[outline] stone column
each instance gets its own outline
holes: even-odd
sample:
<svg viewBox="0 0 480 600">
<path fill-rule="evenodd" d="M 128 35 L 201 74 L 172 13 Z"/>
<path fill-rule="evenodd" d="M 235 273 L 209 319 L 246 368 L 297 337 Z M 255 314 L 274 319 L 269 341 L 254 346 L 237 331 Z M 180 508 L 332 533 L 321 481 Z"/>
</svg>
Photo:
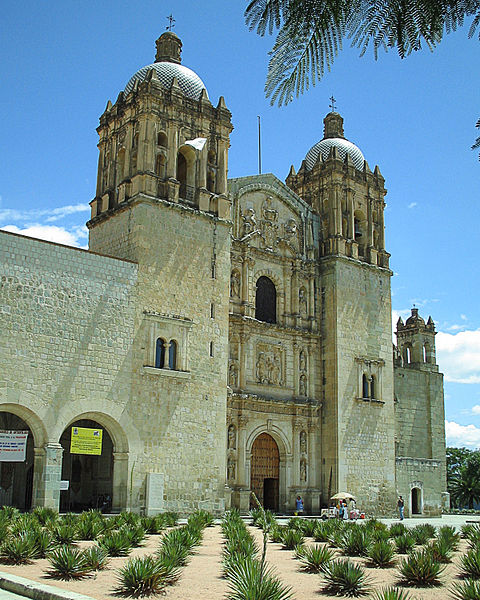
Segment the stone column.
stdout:
<svg viewBox="0 0 480 600">
<path fill-rule="evenodd" d="M 146 118 L 139 118 L 139 138 L 137 154 L 137 171 L 143 171 L 148 170 L 149 165 L 147 161 L 148 141 L 148 123 Z"/>
<path fill-rule="evenodd" d="M 295 264 L 293 263 L 291 273 L 291 311 L 293 315 L 299 315 L 298 298 L 298 274 L 297 269 Z"/>
<path fill-rule="evenodd" d="M 126 452 L 113 452 L 113 469 L 112 502 L 112 511 L 117 512 L 127 509 L 128 472 L 128 464 L 129 454 Z M 130 511 L 132 508 L 130 505 Z"/>
<path fill-rule="evenodd" d="M 42 476 L 45 462 L 45 448 L 41 447 L 34 447 L 34 465 L 33 478 L 32 501 L 32 508 L 43 506 L 44 490 L 44 484 Z"/>
<path fill-rule="evenodd" d="M 239 364 L 239 386 L 240 390 L 244 390 L 246 386 L 246 381 L 247 361 L 246 363 L 247 356 L 246 345 L 248 341 L 248 336 L 242 333 L 239 335 L 240 341 Z"/>
<path fill-rule="evenodd" d="M 218 152 L 219 156 L 218 161 L 218 175 L 216 187 L 218 194 L 227 194 L 227 157 L 226 142 L 223 140 L 219 140 L 218 145 Z"/>
<path fill-rule="evenodd" d="M 168 131 L 168 145 L 167 154 L 166 177 L 169 178 L 176 179 L 176 170 L 177 158 L 178 146 L 177 131 L 174 126 L 170 125 Z"/>
<path fill-rule="evenodd" d="M 59 443 L 49 442 L 44 449 L 44 456 L 42 473 L 41 478 L 41 488 L 38 495 L 38 505 L 59 510 L 60 492 L 60 484 L 62 468 L 62 462 L 63 448 Z M 37 456 L 41 456 L 41 449 L 37 449 Z"/>
<path fill-rule="evenodd" d="M 348 221 L 348 238 L 352 240 L 356 239 L 355 238 L 354 229 L 354 192 L 351 188 L 347 188 L 347 199 Z"/>
</svg>

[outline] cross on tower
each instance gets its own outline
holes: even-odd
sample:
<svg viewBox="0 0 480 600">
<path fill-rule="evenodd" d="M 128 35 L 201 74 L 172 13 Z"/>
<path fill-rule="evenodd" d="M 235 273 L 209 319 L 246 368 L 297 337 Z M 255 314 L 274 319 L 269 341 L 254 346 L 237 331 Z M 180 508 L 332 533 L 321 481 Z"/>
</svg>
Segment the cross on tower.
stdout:
<svg viewBox="0 0 480 600">
<path fill-rule="evenodd" d="M 165 18 L 167 18 L 168 21 L 169 19 L 169 24 L 166 28 L 166 30 L 171 31 L 172 31 L 172 29 L 175 25 L 174 26 L 175 20 L 172 14 Z"/>
<path fill-rule="evenodd" d="M 332 96 L 330 98 L 331 103 L 330 103 L 329 107 L 330 107 L 332 112 L 335 112 L 336 107 L 335 105 L 336 101 L 332 94 Z"/>
</svg>

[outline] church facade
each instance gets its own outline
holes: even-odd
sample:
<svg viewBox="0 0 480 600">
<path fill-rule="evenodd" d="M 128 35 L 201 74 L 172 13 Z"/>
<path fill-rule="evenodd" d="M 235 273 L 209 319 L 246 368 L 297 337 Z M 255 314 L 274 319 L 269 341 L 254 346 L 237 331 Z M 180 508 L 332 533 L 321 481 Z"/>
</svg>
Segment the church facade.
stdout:
<svg viewBox="0 0 480 600">
<path fill-rule="evenodd" d="M 324 137 L 308 151 L 297 173 L 292 166 L 285 183 L 270 173 L 227 180 L 231 115 L 222 97 L 214 107 L 199 76 L 181 64 L 181 40 L 170 31 L 159 37 L 155 62 L 137 71 L 100 118 L 97 187 L 89 223 L 88 252 L 0 231 L 1 277 L 0 430 L 28 432 L 24 461 L 0 460 L 0 503 L 77 510 L 93 507 L 154 513 L 164 509 L 187 513 L 201 507 L 220 513 L 231 505 L 248 512 L 254 492 L 267 509 L 292 512 L 296 495 L 303 496 L 307 512 L 316 514 L 338 490 L 353 493 L 360 508 L 372 514 L 392 514 L 399 494 L 406 499 L 406 514 L 438 515 L 449 499 L 446 493 L 443 379 L 435 360 L 435 326 L 430 317 L 426 324 L 415 307 L 407 320 L 397 322 L 397 346 L 392 346 L 390 271 L 384 232 L 384 180 L 378 167 L 371 171 L 359 148 L 345 138 L 342 117 L 333 111 L 324 118 Z M 99 452 L 79 451 L 71 444 L 74 430 L 103 436 Z"/>
</svg>

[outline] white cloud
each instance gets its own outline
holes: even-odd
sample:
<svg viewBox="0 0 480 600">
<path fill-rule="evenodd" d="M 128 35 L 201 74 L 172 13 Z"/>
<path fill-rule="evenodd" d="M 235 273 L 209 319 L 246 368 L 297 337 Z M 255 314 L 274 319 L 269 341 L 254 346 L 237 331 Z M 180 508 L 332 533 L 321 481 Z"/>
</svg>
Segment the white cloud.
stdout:
<svg viewBox="0 0 480 600">
<path fill-rule="evenodd" d="M 417 202 L 412 202 L 408 205 L 408 209 L 411 209 L 415 207 L 416 205 L 417 207 Z"/>
<path fill-rule="evenodd" d="M 24 235 L 29 237 L 33 237 L 62 244 L 77 247 L 83 247 L 78 240 L 84 238 L 82 228 L 78 228 L 72 232 L 68 231 L 64 228 L 52 225 L 44 225 L 36 224 L 22 229 L 14 225 L 9 225 L 2 228 L 3 230 Z"/>
<path fill-rule="evenodd" d="M 439 332 L 436 337 L 437 362 L 445 376 L 446 381 L 459 383 L 474 384 L 480 383 L 480 329 L 476 330 L 468 330 L 453 334 L 443 332 Z"/>
<path fill-rule="evenodd" d="M 75 205 L 68 205 L 51 209 L 34 209 L 22 211 L 7 208 L 3 209 L 0 209 L 0 223 L 4 223 L 9 221 L 20 222 L 23 226 L 32 224 L 41 220 L 45 220 L 45 222 L 53 222 L 61 219 L 69 215 L 84 212 L 90 211 L 90 208 L 88 204 L 79 204 Z"/>
<path fill-rule="evenodd" d="M 480 415 L 480 405 L 474 405 L 471 410 L 472 414 L 475 415 Z"/>
<path fill-rule="evenodd" d="M 464 426 L 454 422 L 450 422 L 446 420 L 445 423 L 446 438 L 447 446 L 456 447 L 466 447 L 472 449 L 478 448 L 480 445 L 480 429 L 471 424 Z"/>
</svg>

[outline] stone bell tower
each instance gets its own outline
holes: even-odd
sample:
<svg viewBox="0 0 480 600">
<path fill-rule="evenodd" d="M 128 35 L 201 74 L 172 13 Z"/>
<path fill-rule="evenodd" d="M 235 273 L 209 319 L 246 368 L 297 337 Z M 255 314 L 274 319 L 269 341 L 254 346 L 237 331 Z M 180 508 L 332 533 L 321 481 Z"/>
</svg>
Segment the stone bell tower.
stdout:
<svg viewBox="0 0 480 600">
<path fill-rule="evenodd" d="M 436 363 L 435 338 L 436 333 L 434 322 L 430 316 L 426 324 L 424 320 L 418 313 L 418 308 L 411 308 L 411 315 L 404 324 L 401 316 L 397 322 L 397 328 L 396 332 L 397 340 L 397 348 L 399 356 L 399 366 L 424 370 L 430 370 L 438 372 L 438 367 Z"/>
<path fill-rule="evenodd" d="M 393 417 L 393 370 L 391 346 L 391 304 L 389 254 L 385 249 L 384 228 L 384 180 L 378 167 L 371 171 L 360 149 L 345 137 L 342 115 L 332 111 L 324 117 L 324 137 L 308 151 L 297 174 L 292 167 L 286 181 L 287 185 L 308 202 L 319 217 L 320 318 L 322 381 L 322 452 L 324 462 L 322 487 L 353 492 L 362 506 L 377 512 L 388 511 L 395 494 L 395 470 Z"/>
<path fill-rule="evenodd" d="M 90 250 L 133 261 L 139 265 L 135 299 L 136 318 L 131 351 L 131 410 L 149 415 L 139 435 L 153 446 L 150 458 L 142 453 L 134 467 L 139 480 L 132 487 L 149 490 L 149 483 L 140 480 L 142 472 L 153 473 L 162 486 L 157 503 L 181 512 L 189 512 L 200 506 L 219 512 L 225 507 L 225 448 L 220 441 L 226 440 L 226 387 L 230 266 L 230 202 L 227 195 L 227 158 L 232 117 L 221 96 L 216 107 L 210 102 L 205 84 L 195 72 L 181 64 L 182 43 L 174 32 L 167 31 L 157 40 L 155 62 L 139 69 L 130 79 L 114 104 L 109 101 L 99 124 L 99 158 L 96 196 L 91 203 L 92 213 L 88 224 Z"/>
</svg>

